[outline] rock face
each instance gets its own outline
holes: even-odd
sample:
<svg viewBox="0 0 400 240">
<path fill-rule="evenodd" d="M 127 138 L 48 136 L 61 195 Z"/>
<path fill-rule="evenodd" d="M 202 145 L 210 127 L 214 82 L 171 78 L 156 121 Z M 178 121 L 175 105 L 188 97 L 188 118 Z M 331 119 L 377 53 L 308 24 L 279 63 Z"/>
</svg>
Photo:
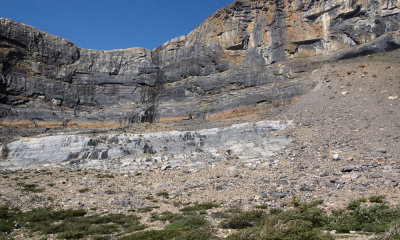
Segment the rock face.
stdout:
<svg viewBox="0 0 400 240">
<path fill-rule="evenodd" d="M 313 79 L 301 78 L 301 74 L 316 65 L 321 60 L 338 59 L 400 48 L 400 2 L 393 0 L 370 0 L 348 1 L 329 0 L 313 1 L 299 0 L 295 1 L 277 0 L 272 1 L 252 0 L 236 0 L 230 5 L 220 9 L 187 35 L 172 40 L 153 50 L 135 48 L 123 50 L 103 51 L 80 49 L 67 40 L 42 32 L 32 27 L 6 19 L 0 19 L 0 121 L 3 126 L 33 126 L 56 127 L 61 126 L 108 127 L 135 122 L 171 121 L 196 118 L 222 118 L 256 111 L 258 105 L 265 107 L 287 103 L 307 92 L 313 87 Z"/>
<path fill-rule="evenodd" d="M 144 134 L 105 134 L 92 136 L 79 134 L 65 134 L 22 139 L 3 146 L 2 153 L 3 161 L 0 161 L 0 166 L 4 168 L 16 168 L 33 167 L 46 164 L 52 165 L 59 164 L 73 164 L 77 166 L 111 169 L 122 171 L 127 171 L 152 167 L 162 167 L 166 169 L 178 166 L 204 165 L 206 163 L 227 161 L 231 159 L 244 159 L 249 163 L 272 155 L 275 151 L 279 150 L 290 142 L 290 138 L 273 133 L 285 129 L 291 122 L 269 121 L 260 121 L 262 122 L 235 124 L 229 127 L 206 129 L 183 132 L 179 131 L 159 132 Z"/>
</svg>

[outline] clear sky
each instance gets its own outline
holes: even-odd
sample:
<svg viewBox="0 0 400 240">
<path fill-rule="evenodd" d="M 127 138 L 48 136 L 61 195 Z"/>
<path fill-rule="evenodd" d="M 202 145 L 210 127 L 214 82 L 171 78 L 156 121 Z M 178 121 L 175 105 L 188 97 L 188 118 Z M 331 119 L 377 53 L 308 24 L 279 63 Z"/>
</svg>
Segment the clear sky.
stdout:
<svg viewBox="0 0 400 240">
<path fill-rule="evenodd" d="M 173 38 L 187 34 L 218 9 L 233 2 L 233 0 L 0 0 L 0 17 L 4 17 L 33 26 L 43 31 L 66 38 L 82 48 L 106 50 L 115 49 L 121 49 L 133 47 L 141 47 L 152 49 Z"/>
</svg>

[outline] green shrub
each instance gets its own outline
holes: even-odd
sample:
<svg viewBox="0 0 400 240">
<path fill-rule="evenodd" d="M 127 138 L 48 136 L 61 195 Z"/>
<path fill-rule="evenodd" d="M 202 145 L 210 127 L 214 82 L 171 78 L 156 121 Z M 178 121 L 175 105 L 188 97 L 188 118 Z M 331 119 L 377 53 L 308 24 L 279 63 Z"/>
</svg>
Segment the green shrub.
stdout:
<svg viewBox="0 0 400 240">
<path fill-rule="evenodd" d="M 28 184 L 20 183 L 19 185 L 23 188 L 22 191 L 37 193 L 43 192 L 46 189 L 42 188 L 36 188 L 38 187 L 37 184 Z"/>
<path fill-rule="evenodd" d="M 79 189 L 78 192 L 81 193 L 85 193 L 90 191 L 90 189 L 88 188 L 81 188 L 83 189 Z"/>
<path fill-rule="evenodd" d="M 114 224 L 110 224 L 96 225 L 92 226 L 90 230 L 88 231 L 92 234 L 109 234 L 114 233 L 119 231 L 118 225 Z"/>
<path fill-rule="evenodd" d="M 162 215 L 155 214 L 157 213 L 152 213 L 150 219 L 150 221 L 160 221 L 164 222 L 169 221 L 171 223 L 178 221 L 184 218 L 184 215 L 180 214 L 175 214 L 171 212 L 164 212 L 160 214 Z"/>
<path fill-rule="evenodd" d="M 384 234 L 383 235 L 382 239 L 385 240 L 396 240 L 400 239 L 400 221 L 399 221 L 395 223 L 390 227 L 389 231 L 388 231 Z"/>
<path fill-rule="evenodd" d="M 400 219 L 400 208 L 391 208 L 386 205 L 377 205 L 369 207 L 362 208 L 358 208 L 354 210 L 337 210 L 332 212 L 332 215 L 329 219 L 329 223 L 326 227 L 331 230 L 336 230 L 342 233 L 347 233 L 350 231 L 360 231 L 380 233 L 388 230 L 392 224 Z"/>
<path fill-rule="evenodd" d="M 207 203 L 196 204 L 192 206 L 188 206 L 181 209 L 180 211 L 185 212 L 190 212 L 206 210 L 216 207 L 218 207 L 221 205 L 211 202 L 205 202 Z"/>
<path fill-rule="evenodd" d="M 155 230 L 140 232 L 135 233 L 125 237 L 121 238 L 121 240 L 161 240 L 178 239 L 182 234 L 182 232 L 178 230 L 174 229 L 169 229 L 171 230 Z"/>
<path fill-rule="evenodd" d="M 98 174 L 97 177 L 100 178 L 114 178 L 114 175 L 108 174 Z"/>
<path fill-rule="evenodd" d="M 374 195 L 369 197 L 369 201 L 372 203 L 383 203 L 383 201 L 385 198 L 386 197 L 382 195 L 376 196 Z"/>
<path fill-rule="evenodd" d="M 263 204 L 255 206 L 255 208 L 260 209 L 268 209 L 268 204 Z"/>
<path fill-rule="evenodd" d="M 361 204 L 361 203 L 365 203 L 366 201 L 366 199 L 364 198 L 359 198 L 361 199 L 357 199 L 350 202 L 347 206 L 347 210 L 355 210 L 359 208 L 360 208 Z"/>
<path fill-rule="evenodd" d="M 162 192 L 158 192 L 157 195 L 158 196 L 165 197 L 163 198 L 168 198 L 169 197 L 169 193 L 166 191 L 160 191 Z"/>
<path fill-rule="evenodd" d="M 220 224 L 221 227 L 224 228 L 237 229 L 241 229 L 254 226 L 254 224 L 262 219 L 265 215 L 266 214 L 262 211 L 252 211 L 248 212 L 241 212 L 237 214 L 233 214 L 227 218 L 223 220 Z"/>
<path fill-rule="evenodd" d="M 57 235 L 57 238 L 60 239 L 81 239 L 87 234 L 83 231 L 72 231 L 68 232 L 64 232 Z"/>
</svg>

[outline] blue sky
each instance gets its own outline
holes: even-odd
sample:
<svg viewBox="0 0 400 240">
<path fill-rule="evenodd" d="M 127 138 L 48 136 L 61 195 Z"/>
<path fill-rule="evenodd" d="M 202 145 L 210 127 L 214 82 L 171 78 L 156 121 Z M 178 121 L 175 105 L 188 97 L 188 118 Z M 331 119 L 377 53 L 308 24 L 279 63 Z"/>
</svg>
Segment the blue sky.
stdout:
<svg viewBox="0 0 400 240">
<path fill-rule="evenodd" d="M 0 17 L 4 17 L 33 26 L 43 31 L 66 38 L 82 48 L 107 50 L 135 47 L 141 47 L 152 49 L 177 36 L 185 35 L 218 9 L 233 2 L 233 0 L 2 0 L 0 6 Z"/>
</svg>

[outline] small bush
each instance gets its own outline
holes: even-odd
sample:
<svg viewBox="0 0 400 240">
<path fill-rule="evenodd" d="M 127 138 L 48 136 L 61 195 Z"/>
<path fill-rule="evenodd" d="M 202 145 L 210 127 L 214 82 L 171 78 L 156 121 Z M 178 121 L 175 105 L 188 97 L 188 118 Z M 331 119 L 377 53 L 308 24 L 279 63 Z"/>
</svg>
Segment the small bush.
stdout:
<svg viewBox="0 0 400 240">
<path fill-rule="evenodd" d="M 336 230 L 342 233 L 347 233 L 351 231 L 360 231 L 380 233 L 388 230 L 392 224 L 400 219 L 400 208 L 391 208 L 386 205 L 377 205 L 369 207 L 362 208 L 358 208 L 355 210 L 337 210 L 332 212 L 332 215 L 329 219 L 328 229 L 332 230 Z"/>
<path fill-rule="evenodd" d="M 361 199 L 357 199 L 350 202 L 347 206 L 347 210 L 355 210 L 359 208 L 360 208 L 361 204 L 361 203 L 365 203 L 366 201 L 366 199 L 364 198 L 359 198 Z"/>
<path fill-rule="evenodd" d="M 293 196 L 291 200 L 291 202 L 290 202 L 293 207 L 297 207 L 300 206 L 301 202 L 300 199 L 299 199 L 295 196 Z"/>
<path fill-rule="evenodd" d="M 376 196 L 374 195 L 369 197 L 369 201 L 372 203 L 383 203 L 383 201 L 385 198 L 386 197 L 382 195 Z"/>
<path fill-rule="evenodd" d="M 250 227 L 254 226 L 255 223 L 260 221 L 265 215 L 266 214 L 262 211 L 252 211 L 248 212 L 241 212 L 238 214 L 234 214 L 227 218 L 223 220 L 220 224 L 221 227 L 224 228 L 237 229 L 241 229 Z"/>
<path fill-rule="evenodd" d="M 158 192 L 157 195 L 158 196 L 160 196 L 164 198 L 168 198 L 169 197 L 169 193 L 166 191 L 160 191 L 162 192 Z"/>
<path fill-rule="evenodd" d="M 263 204 L 255 206 L 255 208 L 260 209 L 268 209 L 268 204 Z"/>
<path fill-rule="evenodd" d="M 159 206 L 147 206 L 149 207 L 145 207 L 139 208 L 138 207 L 137 212 L 141 213 L 150 212 L 154 209 L 157 208 L 159 208 Z"/>
<path fill-rule="evenodd" d="M 60 239 L 81 239 L 87 234 L 83 231 L 72 231 L 68 232 L 64 232 L 57 235 L 57 238 Z"/>
<path fill-rule="evenodd" d="M 3 206 L 1 207 L 0 208 L 0 233 L 10 233 L 14 229 L 13 222 L 15 220 L 15 216 L 11 213 L 8 207 L 4 206 Z"/>
<path fill-rule="evenodd" d="M 90 189 L 88 188 L 82 188 L 84 189 L 79 189 L 78 192 L 81 193 L 85 193 L 90 191 Z"/>
<path fill-rule="evenodd" d="M 207 203 L 195 204 L 195 205 L 182 208 L 180 211 L 185 212 L 203 211 L 206 210 L 216 207 L 219 207 L 220 205 L 215 203 L 209 202 L 205 202 Z"/>
<path fill-rule="evenodd" d="M 102 224 L 104 225 L 93 226 L 90 230 L 89 232 L 92 234 L 111 234 L 119 231 L 118 225 L 114 224 Z"/>
<path fill-rule="evenodd" d="M 153 196 L 149 195 L 145 197 L 145 199 L 151 201 L 155 200 Z"/>
<path fill-rule="evenodd" d="M 169 221 L 171 223 L 178 221 L 184 218 L 184 215 L 180 214 L 175 214 L 171 212 L 164 212 L 160 214 L 162 215 L 155 214 L 157 213 L 152 213 L 151 216 L 150 221 L 161 221 L 165 223 L 167 221 Z"/>
<path fill-rule="evenodd" d="M 135 233 L 125 237 L 121 238 L 121 240 L 162 240 L 177 239 L 181 239 L 180 236 L 182 236 L 182 232 L 178 230 L 174 229 L 169 229 L 171 230 L 154 230 L 141 232 Z"/>
<path fill-rule="evenodd" d="M 385 240 L 396 240 L 400 239 L 400 222 L 396 222 L 390 227 L 389 231 L 385 232 L 380 239 Z"/>
<path fill-rule="evenodd" d="M 173 206 L 176 207 L 180 207 L 182 205 L 182 201 L 180 200 L 177 200 L 173 201 Z"/>
<path fill-rule="evenodd" d="M 165 229 L 196 229 L 207 225 L 208 223 L 204 218 L 203 216 L 197 215 L 191 215 L 187 216 L 184 216 L 180 219 L 173 219 L 175 220 L 165 227 Z"/>
<path fill-rule="evenodd" d="M 108 174 L 98 174 L 97 177 L 100 178 L 114 178 L 114 175 Z"/>
<path fill-rule="evenodd" d="M 18 184 L 23 188 L 22 191 L 37 193 L 40 193 L 44 191 L 46 189 L 42 188 L 36 188 L 38 187 L 37 184 L 27 184 L 21 183 L 23 184 Z"/>
</svg>

